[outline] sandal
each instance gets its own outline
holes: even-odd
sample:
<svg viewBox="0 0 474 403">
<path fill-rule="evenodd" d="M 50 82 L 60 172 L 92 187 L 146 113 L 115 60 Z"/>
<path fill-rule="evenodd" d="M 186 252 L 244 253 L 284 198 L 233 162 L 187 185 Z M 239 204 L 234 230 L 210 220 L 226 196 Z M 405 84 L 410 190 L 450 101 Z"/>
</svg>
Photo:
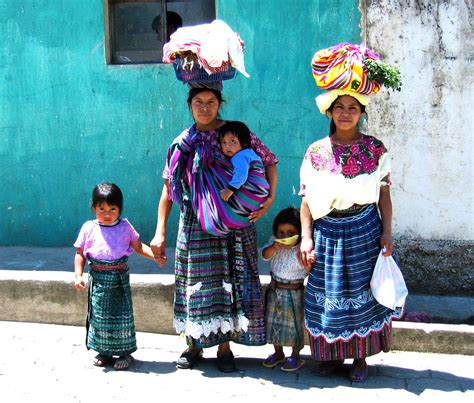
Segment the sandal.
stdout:
<svg viewBox="0 0 474 403">
<path fill-rule="evenodd" d="M 284 354 L 281 359 L 280 356 L 276 353 L 274 353 L 269 356 L 263 361 L 262 365 L 268 368 L 273 368 L 281 363 L 285 362 L 285 358 Z"/>
<path fill-rule="evenodd" d="M 177 359 L 176 367 L 180 369 L 192 369 L 197 362 L 202 358 L 203 354 L 203 350 L 201 349 L 197 349 L 193 350 L 187 349 L 186 351 L 182 353 L 178 360 Z"/>
<path fill-rule="evenodd" d="M 131 355 L 127 355 L 125 356 L 120 356 L 116 361 L 114 365 L 114 369 L 119 370 L 127 370 L 130 366 L 130 365 L 134 363 L 135 360 L 134 359 Z"/>
<path fill-rule="evenodd" d="M 236 372 L 236 367 L 233 353 L 229 349 L 229 351 L 225 353 L 222 355 L 217 354 L 217 366 L 220 371 L 226 373 Z"/>
<path fill-rule="evenodd" d="M 330 361 L 321 361 L 319 362 L 319 366 L 315 369 L 315 373 L 320 376 L 327 376 L 332 374 L 338 370 L 343 367 L 343 360 L 334 360 Z"/>
<path fill-rule="evenodd" d="M 101 354 L 97 354 L 91 363 L 95 366 L 99 367 L 103 367 L 107 365 L 111 365 L 115 362 L 114 361 L 112 356 L 106 356 Z"/>
<path fill-rule="evenodd" d="M 368 366 L 365 360 L 357 359 L 356 359 L 352 365 L 349 375 L 350 380 L 353 382 L 361 382 L 365 381 L 368 377 Z"/>
<path fill-rule="evenodd" d="M 288 358 L 287 358 L 285 363 L 281 368 L 282 371 L 287 372 L 293 372 L 298 370 L 305 365 L 305 361 L 300 358 L 290 357 Z"/>
</svg>

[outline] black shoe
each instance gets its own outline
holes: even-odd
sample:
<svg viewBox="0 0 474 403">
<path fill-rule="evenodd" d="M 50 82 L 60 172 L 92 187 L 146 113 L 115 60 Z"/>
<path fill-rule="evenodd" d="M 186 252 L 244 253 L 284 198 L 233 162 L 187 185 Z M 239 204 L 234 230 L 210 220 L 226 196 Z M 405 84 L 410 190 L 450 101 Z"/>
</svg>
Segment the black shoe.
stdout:
<svg viewBox="0 0 474 403">
<path fill-rule="evenodd" d="M 236 372 L 236 367 L 234 357 L 232 351 L 230 351 L 222 355 L 218 354 L 217 359 L 217 366 L 220 371 L 226 373 Z"/>
<path fill-rule="evenodd" d="M 192 369 L 197 362 L 201 359 L 203 354 L 203 349 L 198 349 L 200 350 L 187 350 L 181 354 L 181 355 L 177 361 L 176 367 L 180 369 Z"/>
</svg>

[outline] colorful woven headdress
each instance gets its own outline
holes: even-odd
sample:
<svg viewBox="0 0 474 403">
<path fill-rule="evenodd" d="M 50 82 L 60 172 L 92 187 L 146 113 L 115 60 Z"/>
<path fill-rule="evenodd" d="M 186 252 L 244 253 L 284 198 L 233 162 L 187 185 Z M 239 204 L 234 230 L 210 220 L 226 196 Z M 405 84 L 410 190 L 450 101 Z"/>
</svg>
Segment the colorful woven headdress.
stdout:
<svg viewBox="0 0 474 403">
<path fill-rule="evenodd" d="M 353 96 L 363 105 L 367 105 L 369 101 L 369 95 L 377 93 L 383 85 L 400 90 L 400 74 L 397 68 L 381 62 L 379 57 L 376 53 L 364 46 L 342 43 L 316 52 L 311 63 L 313 76 L 318 87 L 327 91 L 315 98 L 320 112 L 324 114 L 338 96 L 345 95 Z"/>
</svg>

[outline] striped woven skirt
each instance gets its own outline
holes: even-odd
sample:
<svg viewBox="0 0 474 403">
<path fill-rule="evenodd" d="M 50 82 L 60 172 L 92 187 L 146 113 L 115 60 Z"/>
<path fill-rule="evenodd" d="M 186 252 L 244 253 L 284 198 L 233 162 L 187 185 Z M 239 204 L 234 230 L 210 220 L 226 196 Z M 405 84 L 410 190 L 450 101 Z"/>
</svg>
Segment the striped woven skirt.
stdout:
<svg viewBox="0 0 474 403">
<path fill-rule="evenodd" d="M 89 273 L 89 286 L 88 313 L 86 326 L 87 332 L 86 345 L 88 349 L 92 349 L 105 356 L 111 356 L 116 355 L 121 356 L 130 354 L 137 350 L 131 291 L 129 277 L 129 271 L 127 263 L 127 256 L 118 260 L 110 261 L 104 261 L 88 258 L 91 269 Z"/>
<path fill-rule="evenodd" d="M 237 230 L 224 237 L 218 237 L 203 231 L 197 218 L 189 204 L 185 204 L 180 217 L 175 260 L 175 285 L 174 324 L 176 332 L 186 334 L 189 344 L 199 348 L 206 348 L 230 341 L 248 345 L 266 345 L 263 296 L 257 268 L 258 256 L 255 225 Z"/>
<path fill-rule="evenodd" d="M 295 290 L 269 287 L 266 294 L 266 322 L 267 342 L 279 346 L 287 346 L 304 348 L 304 318 L 303 314 L 304 304 L 304 288 Z"/>
<path fill-rule="evenodd" d="M 315 221 L 313 235 L 317 261 L 310 273 L 305 293 L 305 325 L 309 334 L 312 357 L 317 361 L 338 360 L 349 358 L 363 358 L 384 351 L 389 351 L 392 340 L 391 335 L 391 317 L 401 317 L 401 309 L 393 311 L 379 304 L 374 298 L 370 289 L 370 281 L 380 249 L 381 223 L 376 206 L 372 205 L 356 215 L 342 218 L 324 217 Z"/>
</svg>

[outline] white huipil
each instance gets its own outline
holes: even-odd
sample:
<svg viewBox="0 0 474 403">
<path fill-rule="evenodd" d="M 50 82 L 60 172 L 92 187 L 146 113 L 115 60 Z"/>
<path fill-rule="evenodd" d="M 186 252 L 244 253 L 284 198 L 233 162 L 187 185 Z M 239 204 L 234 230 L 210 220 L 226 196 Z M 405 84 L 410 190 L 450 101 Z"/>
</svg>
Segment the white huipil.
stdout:
<svg viewBox="0 0 474 403">
<path fill-rule="evenodd" d="M 363 135 L 357 143 L 347 145 L 333 144 L 329 136 L 315 142 L 308 147 L 300 171 L 301 190 L 300 195 L 305 196 L 309 209 L 314 220 L 325 216 L 333 210 L 345 210 L 355 204 L 360 205 L 378 203 L 380 192 L 380 186 L 390 185 L 390 175 L 391 167 L 389 154 L 381 141 L 371 136 Z"/>
</svg>

